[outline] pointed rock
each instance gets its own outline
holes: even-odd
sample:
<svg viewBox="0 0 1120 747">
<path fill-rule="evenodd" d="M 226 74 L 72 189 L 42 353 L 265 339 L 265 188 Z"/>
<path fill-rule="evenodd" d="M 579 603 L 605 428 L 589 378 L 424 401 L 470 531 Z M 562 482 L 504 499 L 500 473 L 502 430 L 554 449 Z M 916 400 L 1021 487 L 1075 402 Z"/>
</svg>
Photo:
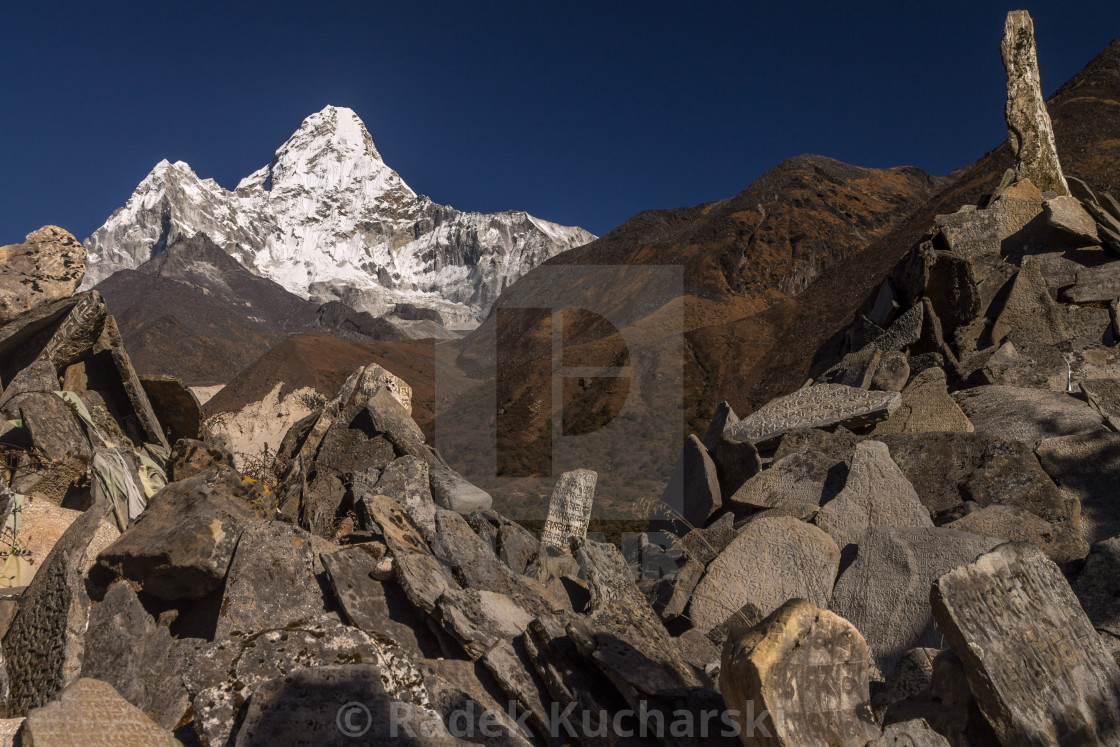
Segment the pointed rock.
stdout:
<svg viewBox="0 0 1120 747">
<path fill-rule="evenodd" d="M 716 467 L 703 444 L 695 435 L 690 435 L 686 440 L 680 456 L 661 499 L 662 503 L 671 509 L 675 518 L 682 517 L 689 527 L 699 527 L 705 524 L 709 516 L 722 506 L 721 492 Z"/>
<path fill-rule="evenodd" d="M 902 391 L 902 404 L 886 421 L 877 425 L 872 432 L 876 435 L 899 433 L 952 432 L 973 432 L 974 427 L 947 391 L 945 370 L 938 368 L 929 368 L 917 375 Z"/>
<path fill-rule="evenodd" d="M 1059 163 L 1051 121 L 1041 89 L 1033 21 L 1026 10 L 1013 10 L 1007 14 L 1001 51 L 1007 75 L 1007 100 L 1005 110 L 1010 147 L 1016 160 L 1015 168 L 1017 180 L 1029 179 L 1041 190 L 1067 195 L 1069 191 Z"/>
<path fill-rule="evenodd" d="M 933 527 L 933 522 L 913 487 L 892 459 L 887 445 L 877 441 L 866 441 L 857 445 L 844 489 L 814 516 L 814 523 L 829 533 L 840 548 L 858 542 L 867 529 L 875 527 Z"/>
</svg>

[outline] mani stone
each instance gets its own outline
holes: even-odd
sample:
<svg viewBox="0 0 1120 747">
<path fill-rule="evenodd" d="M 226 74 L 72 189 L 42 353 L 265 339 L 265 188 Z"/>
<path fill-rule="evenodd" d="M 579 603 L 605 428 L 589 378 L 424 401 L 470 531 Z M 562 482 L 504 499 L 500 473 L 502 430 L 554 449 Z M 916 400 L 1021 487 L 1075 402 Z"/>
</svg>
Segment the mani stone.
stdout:
<svg viewBox="0 0 1120 747">
<path fill-rule="evenodd" d="M 20 605 L 3 638 L 3 658 L 8 668 L 9 682 L 8 710 L 10 714 L 22 714 L 45 703 L 80 676 L 84 647 L 84 634 L 89 623 L 90 599 L 86 584 L 86 575 L 98 552 L 111 543 L 118 532 L 107 519 L 108 505 L 101 502 L 88 509 L 69 526 L 55 545 L 20 598 Z"/>
<path fill-rule="evenodd" d="M 840 576 L 833 591 L 830 609 L 854 624 L 865 637 L 881 670 L 890 673 L 906 652 L 912 648 L 940 645 L 940 637 L 934 627 L 928 601 L 930 584 L 947 571 L 971 562 L 1003 541 L 938 527 L 900 528 L 871 528 L 860 540 L 856 559 Z"/>
<path fill-rule="evenodd" d="M 753 629 L 742 631 L 728 639 L 721 658 L 720 687 L 728 708 L 740 725 L 740 737 L 745 745 L 780 745 L 784 747 L 801 747 L 805 745 L 862 745 L 881 736 L 869 706 L 870 651 L 856 627 L 839 616 L 801 599 L 790 599 Z"/>
<path fill-rule="evenodd" d="M 738 613 L 742 619 L 733 624 L 754 625 L 791 598 L 808 599 L 819 606 L 827 607 L 840 562 L 840 551 L 835 542 L 822 530 L 789 516 L 769 516 L 752 521 L 708 567 L 707 572 L 693 592 L 690 615 L 695 628 L 706 633 L 727 621 Z"/>
<path fill-rule="evenodd" d="M 690 435 L 686 440 L 680 456 L 662 497 L 662 503 L 673 511 L 674 518 L 681 517 L 690 527 L 703 526 L 710 515 L 721 507 L 722 501 L 717 469 L 702 442 L 694 435 Z"/>
<path fill-rule="evenodd" d="M 1029 542 L 1040 548 L 1056 563 L 1066 563 L 1084 558 L 1089 551 L 1089 546 L 1077 529 L 1065 524 L 1059 525 L 1053 524 L 1018 506 L 994 504 L 972 511 L 961 518 L 944 525 L 946 528 L 999 539 L 1003 541 Z"/>
<path fill-rule="evenodd" d="M 278 521 L 262 521 L 248 526 L 241 535 L 226 578 L 223 599 L 217 622 L 215 636 L 221 638 L 249 634 L 308 620 L 324 612 L 322 596 L 314 574 L 310 534 L 294 525 Z"/>
<path fill-rule="evenodd" d="M 797 504 L 823 505 L 833 498 L 843 487 L 843 477 L 847 470 L 842 462 L 812 448 L 803 451 L 795 452 L 776 461 L 767 469 L 750 478 L 728 501 L 733 506 L 751 509 L 772 508 Z"/>
<path fill-rule="evenodd" d="M 22 745 L 50 745 L 54 747 L 124 747 L 132 745 L 149 745 L 153 747 L 178 747 L 179 741 L 152 721 L 143 711 L 128 702 L 110 684 L 91 678 L 81 678 L 64 690 L 58 699 L 29 713 L 20 731 Z"/>
<path fill-rule="evenodd" d="M 948 393 L 945 372 L 940 368 L 929 368 L 917 375 L 902 391 L 902 402 L 899 408 L 884 422 L 878 424 L 873 431 L 875 435 L 900 433 L 951 432 L 972 432 L 975 428 Z"/>
<path fill-rule="evenodd" d="M 1017 180 L 1030 179 L 1041 191 L 1053 191 L 1059 196 L 1070 194 L 1060 166 L 1051 121 L 1041 89 L 1033 21 L 1026 10 L 1012 10 L 1007 15 L 1001 49 L 1007 76 L 1007 100 L 1005 110 L 1009 143 L 1014 157 Z"/>
<path fill-rule="evenodd" d="M 597 473 L 586 469 L 578 469 L 561 474 L 551 494 L 548 516 L 543 528 L 541 539 L 541 544 L 561 548 L 568 547 L 568 537 L 585 538 L 593 504 Z"/>
<path fill-rule="evenodd" d="M 1064 392 L 996 385 L 989 385 L 955 392 L 952 396 L 973 424 L 976 430 L 1034 446 L 1045 438 L 1082 434 L 1107 433 L 1100 415 L 1089 405 Z"/>
<path fill-rule="evenodd" d="M 20 315 L 41 305 L 69 297 L 73 294 L 84 276 L 86 267 L 86 249 L 71 233 L 50 224 L 27 235 L 24 243 L 0 246 L 0 326 L 5 325 Z"/>
<path fill-rule="evenodd" d="M 853 428 L 874 424 L 889 417 L 901 404 L 901 395 L 896 392 L 869 391 L 837 384 L 819 384 L 804 388 L 768 403 L 727 430 L 729 434 L 749 441 L 759 448 L 775 445 L 784 434 L 792 430 L 808 428 L 826 428 L 838 425 Z"/>
<path fill-rule="evenodd" d="M 1045 280 L 1038 265 L 1034 263 L 1025 263 L 1013 280 L 1010 292 L 998 317 L 992 326 L 991 337 L 993 342 L 999 343 L 1014 332 L 1017 339 L 1049 345 L 1057 345 L 1069 339 L 1069 334 L 1064 323 L 1062 309 L 1051 297 Z"/>
<path fill-rule="evenodd" d="M 951 647 L 964 664 L 968 682 L 981 710 L 1004 745 L 1114 744 L 1120 725 L 1120 670 L 1104 646 L 1059 568 L 1032 545 L 1008 543 L 1000 546 L 970 564 L 947 573 L 933 584 L 930 601 L 939 627 Z"/>
<path fill-rule="evenodd" d="M 1107 303 L 1120 298 L 1120 261 L 1095 267 L 1080 269 L 1076 275 L 1076 283 L 1062 292 L 1063 298 L 1072 303 L 1103 302 Z"/>
<path fill-rule="evenodd" d="M 878 441 L 866 441 L 857 445 L 844 489 L 815 515 L 814 523 L 829 533 L 841 549 L 857 542 L 867 529 L 875 527 L 933 527 L 933 522 L 913 487 L 891 457 L 887 445 Z"/>
<path fill-rule="evenodd" d="M 1100 244 L 1096 221 L 1088 213 L 1077 198 L 1070 195 L 1065 195 L 1045 201 L 1043 206 L 1047 222 L 1053 227 L 1089 244 Z"/>
<path fill-rule="evenodd" d="M 918 303 L 899 316 L 884 333 L 871 341 L 870 345 L 882 351 L 900 351 L 914 344 L 920 339 L 925 317 L 925 310 L 923 305 Z"/>
</svg>

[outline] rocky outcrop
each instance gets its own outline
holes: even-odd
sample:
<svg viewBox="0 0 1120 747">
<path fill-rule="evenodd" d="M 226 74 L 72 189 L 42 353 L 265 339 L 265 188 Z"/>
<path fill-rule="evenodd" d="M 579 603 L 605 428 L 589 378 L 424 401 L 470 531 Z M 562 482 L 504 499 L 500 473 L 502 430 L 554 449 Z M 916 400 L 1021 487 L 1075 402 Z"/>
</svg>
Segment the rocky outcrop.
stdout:
<svg viewBox="0 0 1120 747">
<path fill-rule="evenodd" d="M 1005 113 L 1011 150 L 1016 160 L 1015 175 L 1018 180 L 1029 179 L 1041 189 L 1056 192 L 1059 196 L 1068 194 L 1068 188 L 1059 163 L 1053 130 L 1041 88 L 1033 21 L 1027 11 L 1009 11 L 1005 24 L 1001 49 L 1007 76 L 1007 100 Z"/>
<path fill-rule="evenodd" d="M 0 246 L 0 326 L 7 324 L 22 314 L 38 306 L 70 297 L 78 286 L 87 271 L 84 247 L 68 232 L 56 226 L 45 226 L 26 236 L 24 243 Z"/>
</svg>

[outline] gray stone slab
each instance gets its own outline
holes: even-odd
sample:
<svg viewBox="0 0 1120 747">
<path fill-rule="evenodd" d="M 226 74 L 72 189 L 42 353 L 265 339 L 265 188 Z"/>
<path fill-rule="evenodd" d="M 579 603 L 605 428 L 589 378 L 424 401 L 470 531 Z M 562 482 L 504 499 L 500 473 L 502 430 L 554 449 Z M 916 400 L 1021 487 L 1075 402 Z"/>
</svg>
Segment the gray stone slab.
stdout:
<svg viewBox="0 0 1120 747">
<path fill-rule="evenodd" d="M 820 384 L 804 388 L 768 403 L 727 430 L 730 435 L 747 440 L 761 448 L 773 445 L 786 433 L 792 430 L 807 428 L 822 428 L 840 425 L 851 428 L 870 425 L 885 419 L 901 404 L 901 395 L 895 392 L 879 392 L 863 390 L 836 384 Z"/>
</svg>

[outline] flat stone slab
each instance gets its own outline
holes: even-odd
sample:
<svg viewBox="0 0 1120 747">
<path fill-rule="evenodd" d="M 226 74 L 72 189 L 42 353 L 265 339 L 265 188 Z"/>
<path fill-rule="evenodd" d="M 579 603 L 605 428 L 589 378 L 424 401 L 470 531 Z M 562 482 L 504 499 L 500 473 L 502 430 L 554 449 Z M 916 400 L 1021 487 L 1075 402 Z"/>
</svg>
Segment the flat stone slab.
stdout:
<svg viewBox="0 0 1120 747">
<path fill-rule="evenodd" d="M 135 745 L 150 745 L 154 747 L 177 747 L 180 743 L 168 732 L 158 726 L 139 709 L 124 699 L 111 685 L 96 679 L 81 678 L 64 690 L 58 699 L 29 713 L 20 730 L 23 745 L 50 745 L 60 747 L 131 747 Z"/>
<path fill-rule="evenodd" d="M 833 539 L 822 530 L 788 516 L 772 516 L 752 521 L 708 567 L 707 572 L 693 592 L 689 614 L 696 629 L 706 632 L 722 624 L 738 612 L 744 616 L 743 625 L 754 625 L 791 598 L 806 599 L 822 607 L 827 607 L 840 562 L 840 551 Z"/>
<path fill-rule="evenodd" d="M 805 745 L 862 745 L 881 736 L 869 706 L 870 649 L 854 625 L 830 611 L 818 608 L 802 599 L 791 599 L 754 628 L 729 638 L 723 650 L 719 683 L 727 706 L 737 716 L 744 744 Z"/>
<path fill-rule="evenodd" d="M 1053 227 L 1089 244 L 1099 244 L 1099 238 L 1095 220 L 1082 206 L 1080 200 L 1069 194 L 1044 201 L 1044 210 L 1047 222 Z"/>
<path fill-rule="evenodd" d="M 830 608 L 856 626 L 864 636 L 882 672 L 889 673 L 908 650 L 919 647 L 939 646 L 940 636 L 935 629 L 928 601 L 930 584 L 947 571 L 970 562 L 1003 541 L 943 528 L 927 527 L 923 528 L 872 528 L 860 539 L 857 558 L 840 576 L 833 591 Z"/>
<path fill-rule="evenodd" d="M 934 616 L 950 647 L 964 663 L 967 678 L 978 705 L 1003 744 L 1113 744 L 1120 729 L 1120 669 L 1107 651 L 1058 567 L 1030 544 L 1008 544 L 1001 545 L 974 562 L 945 574 L 934 583 L 930 596 Z"/>
<path fill-rule="evenodd" d="M 847 471 L 846 465 L 813 448 L 784 457 L 751 478 L 728 500 L 734 506 L 757 509 L 799 504 L 823 505 L 832 499 L 842 490 Z"/>
<path fill-rule="evenodd" d="M 995 385 L 978 387 L 955 392 L 953 397 L 977 430 L 1033 445 L 1046 438 L 1079 434 L 1106 432 L 1101 416 L 1087 404 L 1066 393 Z"/>
<path fill-rule="evenodd" d="M 1076 284 L 1062 291 L 1063 298 L 1072 303 L 1103 302 L 1109 302 L 1120 298 L 1120 262 L 1113 262 L 1096 267 L 1080 269 L 1077 273 Z"/>
<path fill-rule="evenodd" d="M 84 246 L 72 235 L 60 227 L 48 225 L 27 235 L 23 243 L 0 246 L 0 325 L 6 324 L 23 313 L 42 305 L 71 296 L 84 277 L 86 266 L 86 252 Z"/>
<path fill-rule="evenodd" d="M 826 428 L 838 425 L 854 428 L 870 425 L 888 418 L 901 405 L 901 395 L 896 392 L 869 391 L 837 384 L 819 384 L 804 388 L 784 397 L 773 400 L 729 428 L 729 434 L 749 441 L 759 448 L 771 447 L 786 433 L 792 430 L 807 428 Z"/>
</svg>

